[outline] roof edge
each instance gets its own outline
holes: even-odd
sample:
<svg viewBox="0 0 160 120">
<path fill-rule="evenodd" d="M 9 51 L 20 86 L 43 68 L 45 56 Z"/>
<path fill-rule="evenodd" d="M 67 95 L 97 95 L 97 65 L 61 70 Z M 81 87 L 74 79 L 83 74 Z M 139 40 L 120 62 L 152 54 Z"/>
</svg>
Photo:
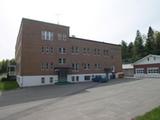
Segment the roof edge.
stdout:
<svg viewBox="0 0 160 120">
<path fill-rule="evenodd" d="M 23 22 L 25 20 L 29 21 L 38 22 L 46 24 L 48 24 L 60 26 L 70 28 L 69 26 L 62 25 L 53 23 L 47 22 L 42 21 L 33 19 L 25 18 L 23 16 L 22 21 Z"/>
<path fill-rule="evenodd" d="M 105 44 L 117 46 L 122 46 L 119 44 L 115 44 L 104 42 L 93 40 L 81 38 L 75 37 L 68 37 L 72 39 L 77 39 L 90 42 L 102 43 Z"/>
</svg>

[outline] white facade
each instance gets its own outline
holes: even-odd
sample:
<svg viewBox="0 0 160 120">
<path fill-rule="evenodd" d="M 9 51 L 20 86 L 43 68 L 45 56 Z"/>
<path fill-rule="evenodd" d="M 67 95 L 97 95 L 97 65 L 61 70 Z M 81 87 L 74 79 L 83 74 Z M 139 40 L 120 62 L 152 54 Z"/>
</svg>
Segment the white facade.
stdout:
<svg viewBox="0 0 160 120">
<path fill-rule="evenodd" d="M 51 85 L 56 83 L 57 81 L 58 83 L 58 75 L 40 75 L 38 76 L 17 76 L 17 81 L 20 87 L 38 86 L 45 85 Z M 67 81 L 72 83 L 85 82 L 92 81 L 92 78 L 96 76 L 97 75 L 99 75 L 103 77 L 106 77 L 106 73 L 96 73 L 92 74 L 68 74 L 67 77 Z M 109 80 L 111 77 L 112 73 L 109 73 Z M 90 79 L 85 80 L 86 75 L 87 76 L 89 76 L 88 78 Z M 116 76 L 117 79 L 119 73 L 117 73 Z M 74 76 L 74 80 L 73 78 Z"/>
<path fill-rule="evenodd" d="M 155 64 L 160 63 L 160 55 L 149 55 L 135 62 L 134 65 L 139 65 L 144 64 L 142 65 L 151 64 Z"/>
<path fill-rule="evenodd" d="M 39 76 L 17 76 L 17 81 L 20 87 L 36 86 L 44 85 L 55 84 L 57 81 L 58 83 L 58 76 L 56 75 L 41 75 Z M 45 82 L 43 83 L 42 84 L 42 79 L 43 77 Z M 50 78 L 53 78 L 53 80 L 51 83 Z"/>
</svg>

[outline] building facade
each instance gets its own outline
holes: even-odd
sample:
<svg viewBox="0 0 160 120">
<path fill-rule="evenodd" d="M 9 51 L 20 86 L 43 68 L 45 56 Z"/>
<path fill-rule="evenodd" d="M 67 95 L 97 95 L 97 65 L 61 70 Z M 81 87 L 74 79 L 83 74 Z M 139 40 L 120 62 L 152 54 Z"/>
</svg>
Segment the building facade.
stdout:
<svg viewBox="0 0 160 120">
<path fill-rule="evenodd" d="M 123 64 L 122 67 L 124 75 L 124 77 L 134 77 L 134 71 L 133 64 Z"/>
<path fill-rule="evenodd" d="M 83 39 L 69 36 L 69 27 L 55 24 L 32 20 L 23 18 L 20 27 L 16 45 L 15 50 L 16 69 L 17 81 L 21 87 L 30 86 L 44 85 L 48 84 L 52 84 L 63 81 L 76 82 L 90 81 L 95 75 L 109 76 L 113 74 L 117 77 L 122 72 L 121 55 L 121 46 L 119 45 L 112 44 L 101 42 Z"/>
<path fill-rule="evenodd" d="M 147 77 L 160 78 L 160 55 L 149 55 L 139 60 L 134 63 L 134 77 Z"/>
</svg>

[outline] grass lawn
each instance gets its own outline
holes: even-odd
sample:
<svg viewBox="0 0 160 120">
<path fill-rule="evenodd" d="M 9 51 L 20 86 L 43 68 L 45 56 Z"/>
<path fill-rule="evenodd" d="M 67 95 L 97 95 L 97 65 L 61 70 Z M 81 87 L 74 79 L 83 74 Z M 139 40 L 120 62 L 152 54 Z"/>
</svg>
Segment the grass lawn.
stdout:
<svg viewBox="0 0 160 120">
<path fill-rule="evenodd" d="M 3 81 L 5 82 L 0 81 L 0 91 L 8 90 L 15 89 L 19 87 L 16 81 Z"/>
<path fill-rule="evenodd" d="M 139 116 L 134 119 L 135 120 L 160 120 L 160 106 L 154 109 L 149 112 L 145 113 L 143 116 Z"/>
</svg>

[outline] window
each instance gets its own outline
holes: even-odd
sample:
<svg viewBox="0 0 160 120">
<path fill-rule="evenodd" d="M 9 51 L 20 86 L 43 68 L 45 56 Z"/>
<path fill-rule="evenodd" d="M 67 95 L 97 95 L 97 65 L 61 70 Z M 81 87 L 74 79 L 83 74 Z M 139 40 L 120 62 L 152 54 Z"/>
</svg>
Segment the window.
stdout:
<svg viewBox="0 0 160 120">
<path fill-rule="evenodd" d="M 86 50 L 88 49 L 84 48 L 83 49 L 83 53 L 84 53 L 88 52 Z"/>
<path fill-rule="evenodd" d="M 44 47 L 42 45 L 41 52 L 44 53 Z"/>
<path fill-rule="evenodd" d="M 60 33 L 58 33 L 58 40 L 62 40 L 62 34 Z"/>
<path fill-rule="evenodd" d="M 97 49 L 97 54 L 100 55 L 100 49 Z"/>
<path fill-rule="evenodd" d="M 50 49 L 50 53 L 53 53 L 53 48 L 51 47 Z"/>
<path fill-rule="evenodd" d="M 108 55 L 108 50 L 103 50 L 103 54 L 106 55 Z"/>
<path fill-rule="evenodd" d="M 67 36 L 66 33 L 58 33 L 58 40 L 62 40 L 65 41 L 67 40 Z"/>
<path fill-rule="evenodd" d="M 41 79 L 41 83 L 45 83 L 45 78 L 43 76 Z"/>
<path fill-rule="evenodd" d="M 71 52 L 74 53 L 74 47 L 72 45 Z"/>
<path fill-rule="evenodd" d="M 88 47 L 87 49 L 87 53 L 89 54 L 90 53 L 90 49 Z"/>
<path fill-rule="evenodd" d="M 63 40 L 66 41 L 67 40 L 67 36 L 64 32 L 63 34 Z"/>
<path fill-rule="evenodd" d="M 72 45 L 71 52 L 74 53 L 79 53 L 79 47 L 73 47 Z"/>
<path fill-rule="evenodd" d="M 147 68 L 147 73 L 159 73 L 159 68 L 157 67 L 150 67 L 152 68 Z"/>
<path fill-rule="evenodd" d="M 136 71 L 136 74 L 144 74 L 144 68 L 138 68 L 134 71 Z"/>
<path fill-rule="evenodd" d="M 50 65 L 50 69 L 53 69 L 53 63 L 51 61 Z"/>
<path fill-rule="evenodd" d="M 84 80 L 90 80 L 90 76 L 84 76 Z"/>
<path fill-rule="evenodd" d="M 98 69 L 102 68 L 101 67 L 101 64 L 95 64 L 95 68 Z"/>
<path fill-rule="evenodd" d="M 59 58 L 59 63 L 61 64 L 65 64 L 66 63 L 66 59 L 64 58 Z"/>
<path fill-rule="evenodd" d="M 48 55 L 49 51 L 49 47 L 46 47 L 46 52 Z"/>
<path fill-rule="evenodd" d="M 72 69 L 75 70 L 79 70 L 79 64 L 74 64 L 73 62 L 72 67 Z"/>
<path fill-rule="evenodd" d="M 149 57 L 147 59 L 149 62 Z"/>
<path fill-rule="evenodd" d="M 72 77 L 72 81 L 75 81 L 75 77 L 73 75 Z"/>
<path fill-rule="evenodd" d="M 156 60 L 156 57 L 153 57 L 154 60 Z"/>
<path fill-rule="evenodd" d="M 53 77 L 50 77 L 50 83 L 53 83 Z"/>
<path fill-rule="evenodd" d="M 90 69 L 90 64 L 84 64 L 84 69 L 86 69 L 86 70 Z"/>
<path fill-rule="evenodd" d="M 76 81 L 79 81 L 79 76 L 76 76 Z"/>
<path fill-rule="evenodd" d="M 48 63 L 46 63 L 46 69 L 50 68 L 48 67 Z"/>
<path fill-rule="evenodd" d="M 62 54 L 66 53 L 66 49 L 64 48 L 59 48 L 59 52 Z"/>
<path fill-rule="evenodd" d="M 75 52 L 78 53 L 79 53 L 79 48 L 77 46 Z"/>
<path fill-rule="evenodd" d="M 46 40 L 50 41 L 53 40 L 53 32 L 45 31 L 41 31 L 41 36 L 42 40 Z"/>
<path fill-rule="evenodd" d="M 41 70 L 44 70 L 45 68 L 45 67 L 44 63 L 41 63 Z"/>
</svg>

